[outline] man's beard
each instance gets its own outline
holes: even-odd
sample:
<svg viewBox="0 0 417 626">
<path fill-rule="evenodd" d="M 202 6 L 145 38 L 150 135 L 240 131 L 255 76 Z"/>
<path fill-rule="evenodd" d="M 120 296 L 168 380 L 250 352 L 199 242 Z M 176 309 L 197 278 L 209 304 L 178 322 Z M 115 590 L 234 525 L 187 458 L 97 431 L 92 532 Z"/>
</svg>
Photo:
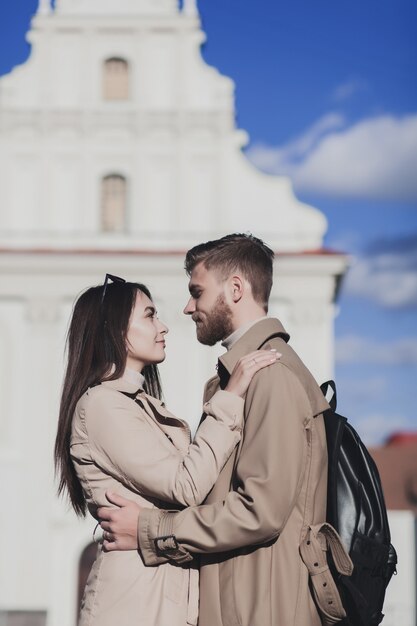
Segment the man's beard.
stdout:
<svg viewBox="0 0 417 626">
<path fill-rule="evenodd" d="M 232 319 L 232 311 L 225 301 L 224 296 L 220 293 L 210 313 L 204 315 L 204 319 L 200 318 L 198 313 L 193 315 L 193 319 L 196 323 L 197 340 L 202 344 L 212 346 L 229 336 L 233 332 Z"/>
</svg>

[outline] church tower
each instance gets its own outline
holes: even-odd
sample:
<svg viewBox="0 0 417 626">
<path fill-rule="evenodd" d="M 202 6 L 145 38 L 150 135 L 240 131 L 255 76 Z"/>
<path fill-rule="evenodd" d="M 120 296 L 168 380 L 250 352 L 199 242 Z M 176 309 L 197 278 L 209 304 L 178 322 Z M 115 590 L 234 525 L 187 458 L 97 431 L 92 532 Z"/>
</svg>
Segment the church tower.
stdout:
<svg viewBox="0 0 417 626">
<path fill-rule="evenodd" d="M 261 175 L 240 152 L 247 141 L 246 134 L 235 127 L 234 83 L 203 61 L 199 50 L 204 39 L 194 0 L 188 0 L 180 11 L 175 0 L 58 0 L 53 12 L 47 0 L 42 0 L 28 37 L 33 47 L 30 59 L 1 80 L 2 137 L 0 203 L 1 236 L 12 248 L 26 246 L 64 249 L 83 248 L 159 250 L 185 250 L 201 239 L 236 230 L 255 232 L 277 250 L 296 252 L 320 248 L 326 224 L 322 213 L 295 200 L 288 178 Z"/>
<path fill-rule="evenodd" d="M 277 252 L 276 274 L 269 314 L 278 316 L 292 335 L 292 343 L 320 381 L 332 375 L 334 303 L 337 286 L 346 265 L 345 257 L 321 249 L 327 221 L 321 212 L 296 200 L 288 178 L 264 175 L 252 166 L 241 151 L 249 139 L 235 124 L 234 82 L 203 62 L 200 51 L 204 38 L 195 0 L 126 0 L 57 0 L 53 10 L 50 0 L 41 0 L 27 37 L 33 47 L 28 61 L 0 79 L 0 443 L 1 498 L 4 503 L 14 502 L 13 512 L 0 518 L 0 621 L 21 610 L 36 626 L 75 626 L 79 561 L 92 535 L 94 523 L 77 521 L 54 493 L 52 454 L 63 369 L 64 340 L 73 299 L 84 287 L 101 283 L 106 272 L 149 285 L 162 318 L 169 326 L 167 363 L 161 367 L 166 401 L 173 412 L 198 424 L 203 383 L 213 372 L 217 351 L 197 345 L 193 324 L 181 313 L 187 299 L 187 282 L 183 269 L 184 252 L 194 244 L 232 232 L 253 232 Z"/>
</svg>

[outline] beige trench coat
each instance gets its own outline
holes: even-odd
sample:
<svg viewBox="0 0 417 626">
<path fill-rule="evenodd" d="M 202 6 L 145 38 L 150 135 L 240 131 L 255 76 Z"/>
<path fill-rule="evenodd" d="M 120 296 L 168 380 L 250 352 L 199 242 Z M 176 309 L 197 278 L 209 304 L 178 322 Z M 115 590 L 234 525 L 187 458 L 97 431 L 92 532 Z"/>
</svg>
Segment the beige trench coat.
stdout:
<svg viewBox="0 0 417 626">
<path fill-rule="evenodd" d="M 162 563 L 168 555 L 175 562 L 176 556 L 172 549 L 177 540 L 182 559 L 186 551 L 201 553 L 199 626 L 319 626 L 321 622 L 310 592 L 307 569 L 300 557 L 299 546 L 309 526 L 325 521 L 327 481 L 327 454 L 324 424 L 322 413 L 328 405 L 313 377 L 287 342 L 288 337 L 278 319 L 263 319 L 250 328 L 220 360 L 219 371 L 223 368 L 229 374 L 240 357 L 262 345 L 275 348 L 283 355 L 276 364 L 257 373 L 248 390 L 245 405 L 245 426 L 242 441 L 227 463 L 203 506 L 193 507 L 180 512 L 144 511 L 140 517 L 138 530 L 140 546 L 145 561 L 148 565 Z M 215 394 L 220 382 L 217 376 L 208 382 L 205 393 L 206 399 Z M 283 338 L 272 337 L 277 333 L 283 333 Z M 170 539 L 157 538 L 172 535 Z"/>
<path fill-rule="evenodd" d="M 215 395 L 205 409 L 211 416 L 201 425 L 192 444 L 188 425 L 168 412 L 160 402 L 140 391 L 125 377 L 118 380 L 106 382 L 87 391 L 78 402 L 73 421 L 71 441 L 71 455 L 91 512 L 95 518 L 98 506 L 108 505 L 104 492 L 108 489 L 134 501 L 149 509 L 179 505 L 195 505 L 201 502 L 212 487 L 221 469 L 240 439 L 243 422 L 243 399 L 224 391 Z M 80 626 L 184 626 L 197 623 L 198 605 L 198 570 L 188 564 L 182 565 L 167 563 L 157 568 L 146 568 L 138 551 L 105 553 L 100 546 L 98 555 L 88 579 L 81 609 Z M 134 394 L 142 403 L 143 409 L 120 391 Z"/>
</svg>

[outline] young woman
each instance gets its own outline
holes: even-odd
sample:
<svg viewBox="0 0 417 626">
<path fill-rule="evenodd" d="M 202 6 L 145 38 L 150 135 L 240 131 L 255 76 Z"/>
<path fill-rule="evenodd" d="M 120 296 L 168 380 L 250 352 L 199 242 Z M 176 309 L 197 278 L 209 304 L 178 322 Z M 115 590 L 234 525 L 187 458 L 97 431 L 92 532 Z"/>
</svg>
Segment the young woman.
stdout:
<svg viewBox="0 0 417 626">
<path fill-rule="evenodd" d="M 254 374 L 260 369 L 276 361 L 278 357 L 269 351 L 258 351 L 244 357 L 237 365 L 225 390 L 217 392 L 204 408 L 206 415 L 192 443 L 187 423 L 169 413 L 162 402 L 157 365 L 165 359 L 165 337 L 168 329 L 158 318 L 150 293 L 145 286 L 107 275 L 105 285 L 90 288 L 79 297 L 74 307 L 68 335 L 68 362 L 63 388 L 55 450 L 55 460 L 59 478 L 59 493 L 66 492 L 76 513 L 85 517 L 87 510 L 95 517 L 97 508 L 108 504 L 104 493 L 109 490 L 135 500 L 143 507 L 176 508 L 201 503 L 213 485 L 221 469 L 240 439 L 243 425 L 243 397 Z M 145 567 L 139 552 L 105 552 L 101 544 L 87 583 L 81 609 L 80 626 L 184 626 L 198 623 L 198 572 L 194 564 L 185 563 L 181 566 L 168 563 L 155 567 Z"/>
</svg>

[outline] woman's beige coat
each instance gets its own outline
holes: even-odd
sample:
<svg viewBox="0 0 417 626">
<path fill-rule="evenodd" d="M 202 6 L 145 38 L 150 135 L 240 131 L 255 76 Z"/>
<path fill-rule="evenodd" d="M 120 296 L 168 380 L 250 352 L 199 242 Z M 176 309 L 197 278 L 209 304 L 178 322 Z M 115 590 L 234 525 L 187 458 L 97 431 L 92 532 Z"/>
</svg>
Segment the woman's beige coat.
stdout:
<svg viewBox="0 0 417 626">
<path fill-rule="evenodd" d="M 98 506 L 108 506 L 104 491 L 110 490 L 137 502 L 144 508 L 170 508 L 200 504 L 211 489 L 220 471 L 240 439 L 243 419 L 243 399 L 224 391 L 218 392 L 204 408 L 211 415 L 200 427 L 191 446 L 190 431 L 186 423 L 170 414 L 159 401 L 145 394 L 131 379 L 132 372 L 127 372 L 122 379 L 106 382 L 88 390 L 78 402 L 74 416 L 71 440 L 71 455 L 85 494 L 90 512 L 95 517 Z M 182 626 L 197 624 L 198 610 L 198 571 L 187 564 L 179 565 L 167 563 L 155 568 L 145 566 L 138 551 L 105 553 L 100 543 L 98 555 L 88 579 L 81 610 L 80 626 Z M 142 407 L 121 392 L 131 393 L 142 403 Z"/>
</svg>

